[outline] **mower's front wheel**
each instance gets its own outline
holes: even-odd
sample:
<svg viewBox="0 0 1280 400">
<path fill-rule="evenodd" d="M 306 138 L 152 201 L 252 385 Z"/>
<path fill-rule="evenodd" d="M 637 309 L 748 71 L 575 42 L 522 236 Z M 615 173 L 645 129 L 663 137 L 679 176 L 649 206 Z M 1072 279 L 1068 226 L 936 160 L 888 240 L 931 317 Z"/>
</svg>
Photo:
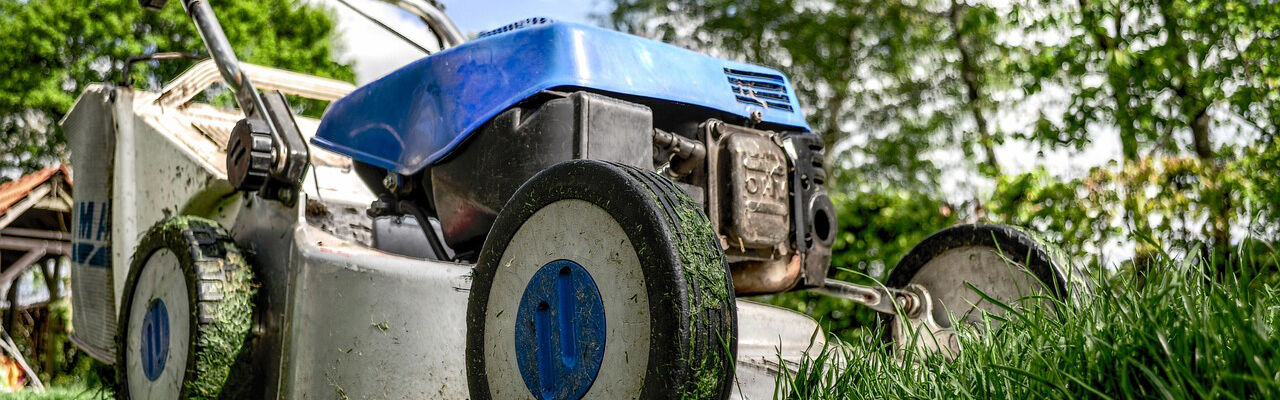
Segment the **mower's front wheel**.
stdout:
<svg viewBox="0 0 1280 400">
<path fill-rule="evenodd" d="M 948 356 L 958 355 L 959 345 L 953 334 L 957 325 L 968 324 L 981 327 L 988 321 L 992 327 L 1001 325 L 1000 318 L 987 320 L 987 316 L 1003 316 L 1008 310 L 1038 307 L 1052 312 L 1056 306 L 1074 304 L 1091 291 L 1089 277 L 1075 267 L 1055 245 L 1022 228 L 995 224 L 962 224 L 940 230 L 922 241 L 906 254 L 890 274 L 885 286 L 925 294 L 922 309 L 932 315 L 913 317 L 909 322 L 900 316 L 887 319 L 893 341 L 902 348 L 914 347 L 927 350 L 941 350 Z"/>
<path fill-rule="evenodd" d="M 119 397 L 123 399 L 179 399 L 252 398 L 251 344 L 254 286 L 252 272 L 235 244 L 215 222 L 195 217 L 179 217 L 163 221 L 145 233 L 135 252 L 125 288 L 117 339 L 117 371 L 121 385 Z"/>
<path fill-rule="evenodd" d="M 522 186 L 500 213 L 480 254 L 471 290 L 467 320 L 467 371 L 472 399 L 613 399 L 726 398 L 731 388 L 736 347 L 736 304 L 724 254 L 699 207 L 673 183 L 653 173 L 618 164 L 581 160 L 563 163 L 543 171 Z"/>
</svg>

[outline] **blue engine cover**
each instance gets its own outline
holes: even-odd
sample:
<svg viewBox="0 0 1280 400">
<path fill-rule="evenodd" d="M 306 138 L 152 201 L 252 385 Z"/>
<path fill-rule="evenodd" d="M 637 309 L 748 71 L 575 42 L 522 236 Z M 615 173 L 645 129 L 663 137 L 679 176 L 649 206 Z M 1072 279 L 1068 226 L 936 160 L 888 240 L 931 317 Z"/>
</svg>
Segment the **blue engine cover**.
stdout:
<svg viewBox="0 0 1280 400">
<path fill-rule="evenodd" d="M 719 59 L 674 46 L 626 34 L 573 23 L 555 22 L 483 37 L 420 59 L 337 100 L 323 117 L 313 144 L 404 175 L 411 175 L 445 157 L 483 123 L 518 102 L 542 90 L 564 87 L 574 87 L 624 94 L 705 107 L 744 117 L 759 109 L 765 122 L 809 130 L 789 81 L 780 72 L 764 67 Z"/>
</svg>

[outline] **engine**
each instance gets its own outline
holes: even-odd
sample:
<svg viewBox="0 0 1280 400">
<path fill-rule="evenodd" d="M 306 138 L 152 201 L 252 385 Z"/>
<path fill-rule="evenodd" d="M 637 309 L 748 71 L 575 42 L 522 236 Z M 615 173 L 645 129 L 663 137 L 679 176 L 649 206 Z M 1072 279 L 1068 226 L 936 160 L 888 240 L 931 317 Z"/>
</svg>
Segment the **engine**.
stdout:
<svg viewBox="0 0 1280 400">
<path fill-rule="evenodd" d="M 825 278 L 835 226 L 833 207 L 825 191 L 822 139 L 810 132 L 786 76 L 770 68 L 720 59 L 635 36 L 582 25 L 541 21 L 500 30 L 414 62 L 334 102 L 322 121 L 313 144 L 354 158 L 359 175 L 381 198 L 370 209 L 376 219 L 374 241 L 378 248 L 413 256 L 466 261 L 474 260 L 499 212 L 521 184 L 540 171 L 569 159 L 594 159 L 622 163 L 663 173 L 703 207 L 733 268 L 735 287 L 740 294 L 770 293 L 821 285 Z M 404 235 L 420 228 L 426 235 Z"/>
<path fill-rule="evenodd" d="M 439 256 L 428 253 L 415 255 L 437 258 L 471 259 L 476 255 L 499 211 L 520 185 L 540 171 L 562 161 L 585 158 L 617 162 L 658 171 L 668 177 L 704 208 L 730 261 L 737 290 L 741 294 L 771 293 L 820 285 L 826 274 L 835 225 L 833 208 L 824 188 L 825 173 L 822 163 L 822 140 L 812 133 L 783 130 L 709 110 L 639 98 L 622 99 L 588 91 L 547 90 L 527 99 L 490 120 L 449 156 L 418 174 L 402 178 L 372 165 L 358 164 L 366 183 L 384 198 L 375 214 L 397 215 L 389 206 L 407 200 L 420 209 L 425 220 L 438 220 L 438 234 L 452 254 Z M 374 233 L 381 236 L 404 234 L 381 229 Z M 655 121 L 655 115 L 668 116 Z"/>
</svg>

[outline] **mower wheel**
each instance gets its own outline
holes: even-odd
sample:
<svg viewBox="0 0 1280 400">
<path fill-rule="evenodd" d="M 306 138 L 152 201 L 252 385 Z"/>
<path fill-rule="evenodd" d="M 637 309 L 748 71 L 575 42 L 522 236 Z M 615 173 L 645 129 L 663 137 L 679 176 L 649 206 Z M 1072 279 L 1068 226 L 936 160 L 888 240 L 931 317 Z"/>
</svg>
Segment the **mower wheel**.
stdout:
<svg viewBox="0 0 1280 400">
<path fill-rule="evenodd" d="M 725 398 L 730 394 L 736 348 L 736 302 L 727 264 L 709 222 L 694 202 L 672 182 L 652 172 L 602 161 L 574 160 L 544 170 L 522 185 L 498 216 L 480 254 L 468 302 L 466 364 L 472 399 L 572 399 L 587 398 L 614 399 Z"/>
<path fill-rule="evenodd" d="M 1006 311 L 1005 307 L 1015 308 L 1027 306 L 1034 302 L 1052 307 L 1057 303 L 1078 301 L 1084 293 L 1089 292 L 1088 277 L 1067 260 L 1060 249 L 1029 232 L 1013 226 L 990 224 L 962 224 L 943 229 L 926 238 L 907 253 L 890 274 L 885 286 L 896 288 L 918 285 L 928 292 L 932 303 L 930 309 L 934 321 L 944 329 L 954 327 L 954 319 L 968 323 L 979 323 L 985 313 L 1002 316 Z"/>
<path fill-rule="evenodd" d="M 253 273 L 226 232 L 213 221 L 191 217 L 179 217 L 162 221 L 145 234 L 135 252 L 125 288 L 117 337 L 117 373 L 121 384 L 119 398 L 124 399 L 178 399 L 253 398 L 251 362 L 254 284 Z"/>
</svg>

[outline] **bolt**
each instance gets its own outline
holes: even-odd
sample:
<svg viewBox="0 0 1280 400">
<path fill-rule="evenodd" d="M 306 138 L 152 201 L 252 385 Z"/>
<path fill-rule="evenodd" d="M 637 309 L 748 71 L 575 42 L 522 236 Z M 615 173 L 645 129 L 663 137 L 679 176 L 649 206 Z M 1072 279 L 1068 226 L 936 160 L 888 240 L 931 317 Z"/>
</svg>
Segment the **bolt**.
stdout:
<svg viewBox="0 0 1280 400">
<path fill-rule="evenodd" d="M 763 112 L 760 110 L 753 110 L 749 115 L 750 120 L 753 124 L 757 124 L 761 122 L 763 117 Z"/>
<path fill-rule="evenodd" d="M 382 183 L 389 191 L 394 192 L 398 189 L 398 181 L 396 174 L 392 173 L 388 173 L 384 178 Z"/>
<path fill-rule="evenodd" d="M 282 202 L 287 203 L 291 203 L 293 198 L 293 191 L 287 188 L 282 188 L 277 191 L 277 196 Z"/>
<path fill-rule="evenodd" d="M 911 294 L 903 293 L 896 296 L 898 301 L 902 306 L 904 313 L 910 318 L 914 318 L 918 317 L 920 307 L 915 296 Z"/>
</svg>

